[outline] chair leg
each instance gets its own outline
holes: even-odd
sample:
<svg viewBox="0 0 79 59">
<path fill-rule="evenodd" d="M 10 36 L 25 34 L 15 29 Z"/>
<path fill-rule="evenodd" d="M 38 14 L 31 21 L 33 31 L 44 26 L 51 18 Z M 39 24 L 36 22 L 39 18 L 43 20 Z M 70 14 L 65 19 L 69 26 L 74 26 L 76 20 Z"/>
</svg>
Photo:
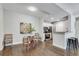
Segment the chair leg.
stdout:
<svg viewBox="0 0 79 59">
<path fill-rule="evenodd" d="M 71 40 L 68 39 L 67 42 L 66 52 L 66 56 L 67 54 L 69 57 L 70 53 L 70 49 L 71 45 Z"/>
<path fill-rule="evenodd" d="M 78 48 L 78 40 L 76 38 L 75 43 L 75 47 L 77 51 Z"/>
</svg>

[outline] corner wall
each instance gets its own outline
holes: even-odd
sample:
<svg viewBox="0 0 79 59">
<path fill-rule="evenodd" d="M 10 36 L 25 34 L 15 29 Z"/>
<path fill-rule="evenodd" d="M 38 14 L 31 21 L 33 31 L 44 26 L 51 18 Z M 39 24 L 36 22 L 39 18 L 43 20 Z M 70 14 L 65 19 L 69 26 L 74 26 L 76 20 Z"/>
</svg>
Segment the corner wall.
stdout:
<svg viewBox="0 0 79 59">
<path fill-rule="evenodd" d="M 0 5 L 0 50 L 4 49 L 3 48 L 3 8 L 1 4 Z"/>
</svg>

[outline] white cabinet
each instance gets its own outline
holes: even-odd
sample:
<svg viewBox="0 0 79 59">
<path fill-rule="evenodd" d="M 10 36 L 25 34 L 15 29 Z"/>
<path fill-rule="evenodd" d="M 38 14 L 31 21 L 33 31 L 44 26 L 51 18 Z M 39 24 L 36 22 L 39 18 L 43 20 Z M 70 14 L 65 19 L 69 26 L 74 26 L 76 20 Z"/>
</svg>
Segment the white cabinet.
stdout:
<svg viewBox="0 0 79 59">
<path fill-rule="evenodd" d="M 54 23 L 54 32 L 67 32 L 68 30 L 68 21 L 67 20 L 65 21 L 61 21 Z"/>
</svg>

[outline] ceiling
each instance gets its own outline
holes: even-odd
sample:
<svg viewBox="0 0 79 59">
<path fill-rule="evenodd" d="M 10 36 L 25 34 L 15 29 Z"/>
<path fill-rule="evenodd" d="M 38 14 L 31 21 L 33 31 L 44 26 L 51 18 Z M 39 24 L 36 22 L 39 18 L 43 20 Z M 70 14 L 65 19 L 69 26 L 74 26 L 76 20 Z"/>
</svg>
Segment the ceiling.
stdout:
<svg viewBox="0 0 79 59">
<path fill-rule="evenodd" d="M 68 13 L 59 6 L 53 3 L 7 3 L 5 4 L 4 2 L 3 6 L 5 10 L 9 10 L 17 12 L 26 14 L 34 16 L 40 18 L 44 18 L 45 21 L 52 22 L 60 20 L 60 18 L 61 18 L 68 15 Z M 32 12 L 28 10 L 27 9 L 28 6 L 34 6 L 38 8 L 38 11 L 34 12 Z M 68 8 L 72 6 L 70 6 L 67 6 Z M 50 19 L 52 17 L 55 19 Z M 72 10 L 73 8 L 73 7 L 70 9 Z M 77 10 L 78 11 L 76 8 L 75 11 Z M 65 3 L 64 6 L 66 5 Z M 70 5 L 69 3 L 68 5 Z M 74 5 L 74 7 L 75 7 L 75 6 Z"/>
<path fill-rule="evenodd" d="M 75 15 L 75 16 L 79 16 L 79 3 L 58 3 L 57 5 L 69 13 Z"/>
</svg>

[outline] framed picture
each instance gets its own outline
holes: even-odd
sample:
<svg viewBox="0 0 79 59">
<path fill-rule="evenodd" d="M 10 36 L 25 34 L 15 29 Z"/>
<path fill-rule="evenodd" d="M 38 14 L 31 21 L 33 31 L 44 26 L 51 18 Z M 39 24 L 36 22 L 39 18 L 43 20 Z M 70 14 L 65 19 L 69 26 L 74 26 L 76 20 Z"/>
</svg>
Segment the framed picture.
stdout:
<svg viewBox="0 0 79 59">
<path fill-rule="evenodd" d="M 31 31 L 31 23 L 25 23 L 21 22 L 20 25 L 20 32 L 21 34 L 30 33 Z"/>
</svg>

